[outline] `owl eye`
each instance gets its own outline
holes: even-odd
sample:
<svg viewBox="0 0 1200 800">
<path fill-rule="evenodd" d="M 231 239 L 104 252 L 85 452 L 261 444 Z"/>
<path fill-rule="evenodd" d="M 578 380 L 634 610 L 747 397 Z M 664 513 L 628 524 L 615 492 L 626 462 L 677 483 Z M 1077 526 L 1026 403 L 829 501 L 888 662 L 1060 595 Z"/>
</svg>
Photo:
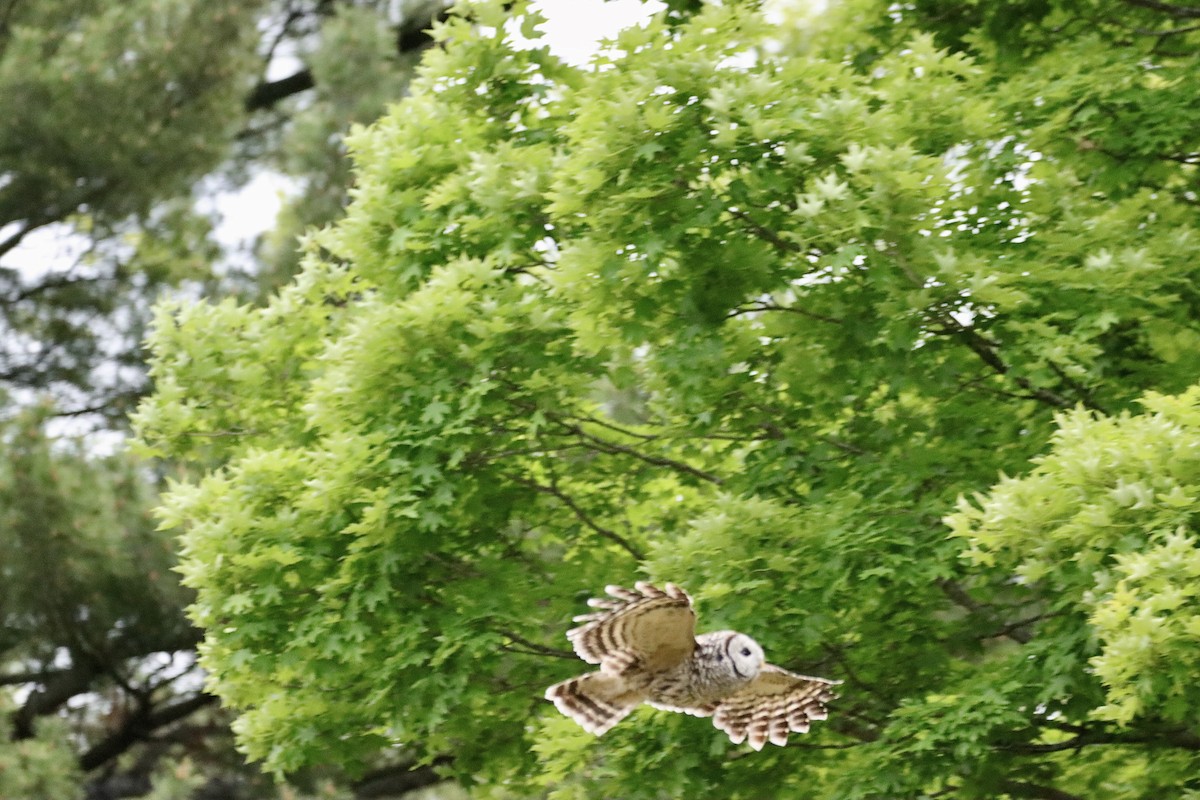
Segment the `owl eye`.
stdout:
<svg viewBox="0 0 1200 800">
<path fill-rule="evenodd" d="M 751 651 L 748 648 L 744 647 L 740 650 L 741 654 L 741 655 L 747 657 L 751 655 Z"/>
</svg>

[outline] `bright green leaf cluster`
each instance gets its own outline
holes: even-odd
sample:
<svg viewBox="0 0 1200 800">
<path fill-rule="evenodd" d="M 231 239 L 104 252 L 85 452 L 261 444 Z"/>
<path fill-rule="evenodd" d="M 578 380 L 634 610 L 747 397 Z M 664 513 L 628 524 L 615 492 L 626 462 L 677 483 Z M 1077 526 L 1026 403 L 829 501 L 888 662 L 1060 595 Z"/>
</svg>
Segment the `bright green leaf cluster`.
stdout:
<svg viewBox="0 0 1200 800">
<path fill-rule="evenodd" d="M 1144 402 L 1148 413 L 1102 419 L 1081 410 L 1062 417 L 1050 451 L 1027 477 L 1004 480 L 974 504 L 961 500 L 958 512 L 947 519 L 953 531 L 970 545 L 965 554 L 974 562 L 1011 569 L 1026 584 L 1043 586 L 1063 604 L 1085 610 L 1101 644 L 1091 663 L 1107 687 L 1108 704 L 1096 710 L 1097 717 L 1126 723 L 1141 714 L 1177 721 L 1188 720 L 1200 701 L 1193 678 L 1200 665 L 1200 546 L 1196 536 L 1200 504 L 1200 386 L 1178 396 L 1149 395 Z"/>
</svg>

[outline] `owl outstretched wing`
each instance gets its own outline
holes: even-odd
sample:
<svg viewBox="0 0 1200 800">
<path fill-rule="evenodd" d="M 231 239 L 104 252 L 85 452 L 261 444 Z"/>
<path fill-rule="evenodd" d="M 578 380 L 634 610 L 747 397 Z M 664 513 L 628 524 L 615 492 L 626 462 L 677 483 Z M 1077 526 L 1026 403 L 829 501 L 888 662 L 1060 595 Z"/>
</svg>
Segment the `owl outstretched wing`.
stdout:
<svg viewBox="0 0 1200 800">
<path fill-rule="evenodd" d="M 648 583 L 638 582 L 633 590 L 615 586 L 606 586 L 605 591 L 611 598 L 589 599 L 589 605 L 601 610 L 574 618 L 576 622 L 584 623 L 566 633 L 577 655 L 585 661 L 601 665 L 605 672 L 621 674 L 636 670 L 655 672 L 673 667 L 692 655 L 695 648 L 695 615 L 690 598 L 685 591 L 669 582 L 661 589 Z"/>
<path fill-rule="evenodd" d="M 750 746 L 760 751 L 767 741 L 780 746 L 786 745 L 789 732 L 808 732 L 811 720 L 826 720 L 827 712 L 825 704 L 836 697 L 831 687 L 841 682 L 796 674 L 769 664 L 764 664 L 757 677 L 744 687 L 720 702 L 715 711 L 713 720 L 715 727 L 727 733 L 735 744 L 748 739 Z"/>
</svg>

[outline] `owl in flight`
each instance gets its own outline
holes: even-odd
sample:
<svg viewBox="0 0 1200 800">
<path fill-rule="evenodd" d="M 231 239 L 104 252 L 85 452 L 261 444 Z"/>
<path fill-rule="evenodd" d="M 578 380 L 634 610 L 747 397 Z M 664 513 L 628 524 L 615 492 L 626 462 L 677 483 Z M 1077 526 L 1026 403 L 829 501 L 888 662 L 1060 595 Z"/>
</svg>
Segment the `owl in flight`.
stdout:
<svg viewBox="0 0 1200 800">
<path fill-rule="evenodd" d="M 582 624 L 566 633 L 577 655 L 586 662 L 600 665 L 600 669 L 551 686 L 544 695 L 562 712 L 593 734 L 602 735 L 644 701 L 657 708 L 700 716 L 712 716 L 715 727 L 727 733 L 735 744 L 748 740 L 751 747 L 760 751 L 766 742 L 785 746 L 790 731 L 807 733 L 811 721 L 827 718 L 826 703 L 836 697 L 830 687 L 841 682 L 799 675 L 765 663 L 763 650 L 753 639 L 735 631 L 720 631 L 695 636 L 695 615 L 689 595 L 669 582 L 663 590 L 641 581 L 632 590 L 610 585 L 604 591 L 613 598 L 591 599 L 588 605 L 601 610 L 574 618 Z"/>
</svg>

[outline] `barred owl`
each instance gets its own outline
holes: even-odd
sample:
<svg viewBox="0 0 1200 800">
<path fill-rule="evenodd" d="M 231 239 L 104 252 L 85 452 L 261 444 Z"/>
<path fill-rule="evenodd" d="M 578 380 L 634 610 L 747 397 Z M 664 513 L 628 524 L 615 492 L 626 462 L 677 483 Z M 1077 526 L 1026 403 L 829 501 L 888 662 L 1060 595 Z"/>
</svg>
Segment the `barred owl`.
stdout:
<svg viewBox="0 0 1200 800">
<path fill-rule="evenodd" d="M 643 702 L 658 708 L 700 716 L 712 716 L 715 727 L 727 733 L 734 744 L 746 741 L 757 751 L 767 742 L 785 746 L 790 731 L 806 733 L 812 720 L 826 719 L 826 703 L 836 697 L 830 687 L 841 682 L 799 675 L 765 663 L 762 648 L 751 638 L 735 631 L 721 631 L 694 636 L 695 615 L 689 595 L 669 582 L 662 590 L 640 581 L 633 590 L 615 586 L 605 587 L 611 598 L 589 600 L 589 605 L 602 610 L 574 618 L 583 624 L 567 632 L 576 654 L 586 662 L 601 665 L 599 670 L 552 685 L 544 695 L 561 711 L 594 735 L 603 734 Z"/>
</svg>

